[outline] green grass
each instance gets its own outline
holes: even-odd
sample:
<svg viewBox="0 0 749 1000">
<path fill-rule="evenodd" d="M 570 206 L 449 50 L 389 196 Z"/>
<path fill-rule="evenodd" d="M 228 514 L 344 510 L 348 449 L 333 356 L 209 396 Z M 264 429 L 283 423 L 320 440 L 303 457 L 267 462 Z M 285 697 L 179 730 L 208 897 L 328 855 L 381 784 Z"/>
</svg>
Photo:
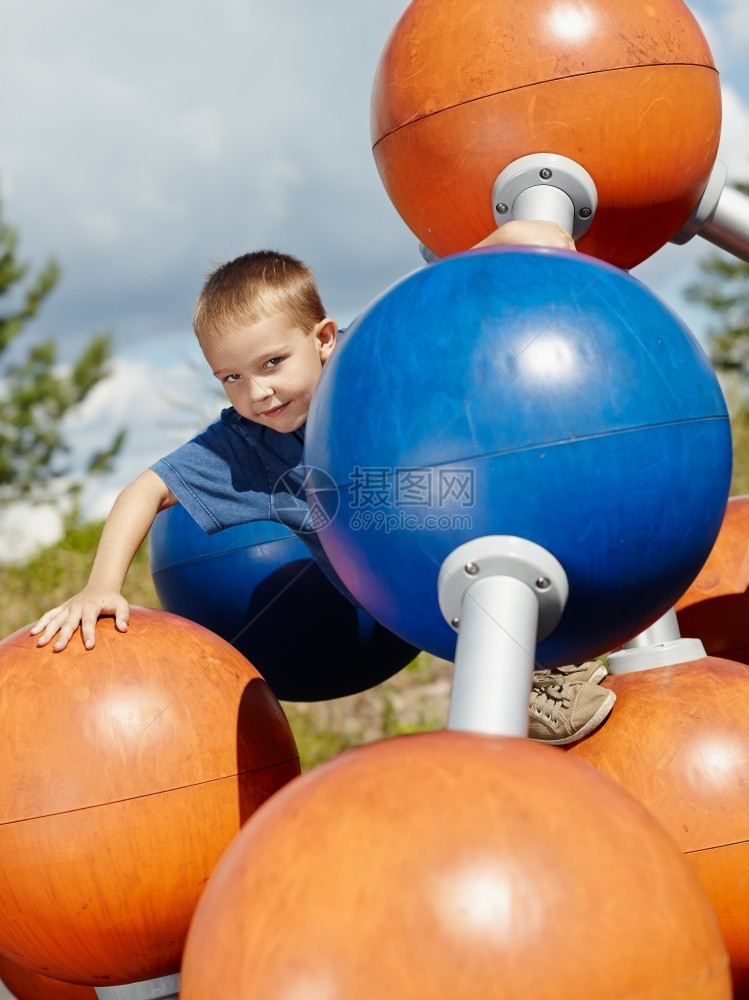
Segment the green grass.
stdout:
<svg viewBox="0 0 749 1000">
<path fill-rule="evenodd" d="M 0 604 L 0 639 L 35 621 L 44 613 L 80 591 L 86 584 L 102 527 L 102 522 L 68 525 L 63 538 L 57 543 L 42 549 L 24 565 L 0 565 L 0 592 L 3 598 Z M 150 573 L 147 546 L 145 542 L 136 556 L 127 580 L 125 595 L 132 604 L 154 607 L 160 607 Z"/>
<path fill-rule="evenodd" d="M 311 703 L 282 702 L 282 706 L 292 727 L 299 751 L 303 770 L 307 770 L 319 763 L 346 750 L 378 739 L 445 728 L 447 706 L 447 689 L 451 666 L 423 652 L 398 674 L 366 692 L 325 702 Z"/>
</svg>

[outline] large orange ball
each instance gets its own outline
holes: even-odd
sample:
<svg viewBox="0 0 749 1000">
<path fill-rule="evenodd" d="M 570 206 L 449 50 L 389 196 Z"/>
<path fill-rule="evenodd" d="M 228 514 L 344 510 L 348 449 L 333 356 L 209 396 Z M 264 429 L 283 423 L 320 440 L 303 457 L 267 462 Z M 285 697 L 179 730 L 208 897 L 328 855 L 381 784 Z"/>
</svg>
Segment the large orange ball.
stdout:
<svg viewBox="0 0 749 1000">
<path fill-rule="evenodd" d="M 244 820 L 269 796 L 299 772 L 298 756 L 288 723 L 269 687 L 246 659 L 206 629 L 164 612 L 134 608 L 128 634 L 116 633 L 111 619 L 98 622 L 96 648 L 86 652 L 77 636 L 64 653 L 36 647 L 36 639 L 22 629 L 0 643 L 0 731 L 3 749 L 0 788 L 0 952 L 43 975 L 94 986 L 137 982 L 177 972 L 184 940 L 196 902 L 213 868 Z"/>
<path fill-rule="evenodd" d="M 181 980 L 180 1000 L 319 1000 L 338 997 L 360 1000 L 551 1000 L 583 994 L 601 1000 L 651 997 L 730 998 L 725 950 L 711 908 L 691 870 L 651 815 L 603 776 L 554 749 L 519 739 L 442 732 L 392 739 L 353 750 L 307 773 L 268 802 L 242 830 L 217 868 L 199 904 L 186 944 Z"/>
<path fill-rule="evenodd" d="M 61 981 L 42 976 L 25 967 L 11 961 L 0 953 L 0 980 L 11 992 L 17 1000 L 97 1000 L 95 988 Z"/>
<path fill-rule="evenodd" d="M 749 664 L 749 496 L 729 498 L 720 532 L 704 566 L 692 584 L 675 606 L 682 636 L 700 638 L 708 653 Z"/>
<path fill-rule="evenodd" d="M 711 657 L 692 662 L 613 676 L 603 682 L 618 694 L 613 713 L 600 729 L 569 748 L 569 754 L 593 764 L 644 804 L 669 832 L 698 875 L 717 914 L 732 963 L 737 1000 L 749 997 L 749 666 Z"/>
<path fill-rule="evenodd" d="M 495 229 L 491 198 L 494 179 L 511 161 L 532 153 L 556 153 L 573 159 L 591 174 L 598 192 L 598 212 L 587 234 L 578 241 L 579 249 L 628 269 L 651 255 L 677 233 L 701 198 L 714 164 L 722 122 L 719 79 L 705 38 L 683 0 L 514 0 L 455 0 L 451 3 L 412 0 L 386 43 L 374 79 L 371 112 L 373 152 L 384 186 L 399 213 L 418 238 L 438 256 L 468 249 Z"/>
</svg>

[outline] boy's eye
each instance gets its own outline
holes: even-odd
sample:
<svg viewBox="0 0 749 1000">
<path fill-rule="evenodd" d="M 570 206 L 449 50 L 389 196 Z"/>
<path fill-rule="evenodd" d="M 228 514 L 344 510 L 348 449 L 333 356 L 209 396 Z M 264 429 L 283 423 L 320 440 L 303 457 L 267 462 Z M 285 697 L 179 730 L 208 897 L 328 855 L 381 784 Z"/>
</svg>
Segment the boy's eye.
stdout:
<svg viewBox="0 0 749 1000">
<path fill-rule="evenodd" d="M 222 381 L 225 383 L 235 383 L 241 379 L 241 374 L 237 373 L 232 373 L 225 376 Z"/>
<path fill-rule="evenodd" d="M 280 357 L 276 357 L 267 361 L 265 365 L 265 369 L 271 369 L 276 367 L 280 364 L 283 359 Z"/>
</svg>

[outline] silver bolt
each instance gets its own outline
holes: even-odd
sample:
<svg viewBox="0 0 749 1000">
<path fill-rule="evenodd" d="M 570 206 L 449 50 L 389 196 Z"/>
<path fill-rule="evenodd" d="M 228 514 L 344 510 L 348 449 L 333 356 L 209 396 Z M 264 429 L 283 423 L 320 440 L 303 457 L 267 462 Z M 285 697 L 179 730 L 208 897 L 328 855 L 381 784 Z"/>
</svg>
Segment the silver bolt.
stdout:
<svg viewBox="0 0 749 1000">
<path fill-rule="evenodd" d="M 464 568 L 465 572 L 470 575 L 476 575 L 479 571 L 479 566 L 473 562 L 468 562 Z"/>
<path fill-rule="evenodd" d="M 547 578 L 542 576 L 537 579 L 535 585 L 537 589 L 541 590 L 545 590 L 551 588 L 551 581 Z"/>
<path fill-rule="evenodd" d="M 458 617 L 454 617 L 451 621 L 451 625 L 455 628 L 457 629 L 459 627 L 460 623 L 460 618 Z"/>
<path fill-rule="evenodd" d="M 495 207 L 496 212 L 499 214 L 506 214 L 509 210 L 508 204 L 502 203 L 498 203 Z"/>
<path fill-rule="evenodd" d="M 579 217 L 582 219 L 589 219 L 592 214 L 592 209 L 589 207 L 584 207 L 579 210 Z"/>
<path fill-rule="evenodd" d="M 549 180 L 552 176 L 552 169 L 548 168 L 543 168 L 539 171 L 539 175 L 542 180 Z"/>
</svg>

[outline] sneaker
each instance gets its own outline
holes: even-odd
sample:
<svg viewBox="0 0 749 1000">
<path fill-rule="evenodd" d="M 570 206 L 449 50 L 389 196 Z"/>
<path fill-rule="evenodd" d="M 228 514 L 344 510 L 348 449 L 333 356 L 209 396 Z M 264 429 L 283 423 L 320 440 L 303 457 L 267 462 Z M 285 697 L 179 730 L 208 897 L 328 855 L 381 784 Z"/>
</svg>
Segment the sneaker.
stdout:
<svg viewBox="0 0 749 1000">
<path fill-rule="evenodd" d="M 565 745 L 585 737 L 598 727 L 610 713 L 616 699 L 615 693 L 594 683 L 577 682 L 559 684 L 546 684 L 531 691 L 529 707 L 529 738 L 553 745 Z"/>
<path fill-rule="evenodd" d="M 573 683 L 586 683 L 599 684 L 607 674 L 607 667 L 599 660 L 590 660 L 576 665 L 572 665 L 534 671 L 533 680 L 533 687 L 545 687 L 550 684 L 555 685 Z"/>
</svg>

